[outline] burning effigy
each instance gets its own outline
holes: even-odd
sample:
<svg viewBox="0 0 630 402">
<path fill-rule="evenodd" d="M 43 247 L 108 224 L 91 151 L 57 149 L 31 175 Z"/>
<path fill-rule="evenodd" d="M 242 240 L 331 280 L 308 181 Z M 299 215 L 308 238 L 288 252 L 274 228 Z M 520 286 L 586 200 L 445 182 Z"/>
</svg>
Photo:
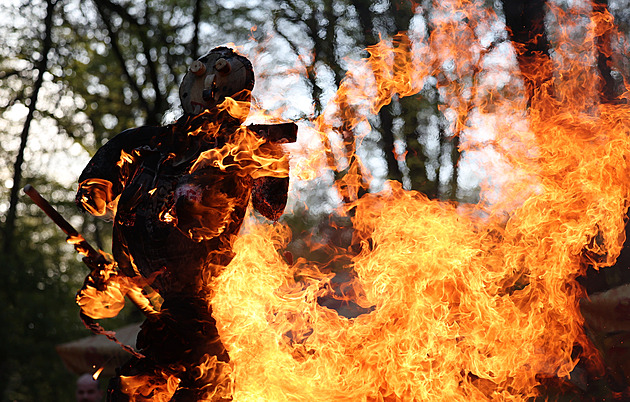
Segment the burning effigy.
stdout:
<svg viewBox="0 0 630 402">
<path fill-rule="evenodd" d="M 120 368 L 108 391 L 109 400 L 142 399 L 153 400 L 159 387 L 173 385 L 176 389 L 171 400 L 193 401 L 228 398 L 231 394 L 228 353 L 220 340 L 212 314 L 210 281 L 234 258 L 233 242 L 242 224 L 250 199 L 257 210 L 268 219 L 277 220 L 284 210 L 288 188 L 288 161 L 278 143 L 294 141 L 296 128 L 292 123 L 279 126 L 242 126 L 249 109 L 250 94 L 254 84 L 254 75 L 250 61 L 228 48 L 219 47 L 193 62 L 180 87 L 180 94 L 184 115 L 172 125 L 161 127 L 142 127 L 128 130 L 115 137 L 98 151 L 81 174 L 76 198 L 78 206 L 96 216 L 112 215 L 114 231 L 112 250 L 117 272 L 109 276 L 97 270 L 79 293 L 78 300 L 84 314 L 92 318 L 103 318 L 102 298 L 121 280 L 139 287 L 149 285 L 159 296 L 159 311 L 145 303 L 145 309 L 150 311 L 137 340 L 139 355 Z M 149 392 L 129 391 L 140 384 L 149 386 Z M 102 283 L 101 289 L 93 285 L 92 279 Z M 110 308 L 107 315 L 116 314 L 117 310 Z M 169 377 L 177 384 L 168 384 Z"/>
<path fill-rule="evenodd" d="M 587 336 L 579 301 L 588 296 L 578 280 L 590 268 L 597 269 L 614 264 L 624 243 L 630 192 L 630 108 L 623 102 L 602 102 L 594 51 L 597 36 L 615 31 L 609 13 L 588 8 L 592 22 L 575 41 L 570 28 L 576 16 L 559 8 L 552 11 L 559 27 L 554 59 L 532 54 L 527 79 L 545 86 L 499 91 L 476 69 L 474 91 L 458 84 L 460 77 L 482 64 L 480 55 L 491 51 L 478 37 L 499 18 L 479 2 L 442 1 L 435 5 L 435 26 L 429 35 L 399 33 L 396 47 L 386 39 L 368 49 L 371 56 L 354 64 L 325 110 L 307 129 L 316 149 L 293 155 L 292 165 L 281 144 L 296 140 L 295 124 L 245 126 L 254 79 L 250 62 L 227 48 L 217 48 L 191 65 L 179 92 L 185 115 L 170 126 L 137 128 L 121 133 L 98 151 L 79 179 L 78 205 L 94 215 L 114 218 L 113 260 L 97 262 L 77 298 L 89 327 L 101 331 L 91 320 L 114 316 L 121 308 L 126 294 L 147 314 L 135 354 L 110 384 L 109 400 L 302 400 L 306 401 L 527 400 L 538 395 L 542 378 L 573 379 L 578 363 L 601 364 L 597 350 Z M 488 146 L 501 158 L 502 187 L 484 189 L 493 195 L 472 206 L 434 200 L 389 181 L 382 191 L 358 196 L 366 187 L 367 168 L 356 152 L 356 143 L 371 129 L 367 114 L 376 112 L 394 96 L 405 97 L 416 93 L 447 64 L 442 92 L 459 132 L 485 128 L 495 133 L 491 140 L 477 141 L 469 135 L 459 145 L 465 152 Z M 286 206 L 289 175 L 310 180 L 338 155 L 338 170 L 346 173 L 334 185 L 344 203 L 337 212 L 353 221 L 350 246 L 328 250 L 352 270 L 346 293 L 362 312 L 349 318 L 322 304 L 333 275 L 313 261 L 282 257 L 291 235 L 288 226 L 245 219 L 249 204 L 270 220 L 277 221 Z M 329 138 L 341 128 L 355 134 L 335 142 Z M 474 110 L 477 120 L 457 118 Z"/>
</svg>

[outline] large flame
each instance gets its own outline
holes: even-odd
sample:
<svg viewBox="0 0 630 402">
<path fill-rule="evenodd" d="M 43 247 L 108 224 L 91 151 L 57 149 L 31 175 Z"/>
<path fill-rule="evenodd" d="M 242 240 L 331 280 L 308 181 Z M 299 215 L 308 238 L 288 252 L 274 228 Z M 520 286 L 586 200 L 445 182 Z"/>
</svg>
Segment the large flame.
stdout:
<svg viewBox="0 0 630 402">
<path fill-rule="evenodd" d="M 484 51 L 474 27 L 463 22 L 465 16 L 479 27 L 497 22 L 496 16 L 475 3 L 439 2 L 437 27 L 427 39 L 400 34 L 395 46 L 385 41 L 369 49 L 371 55 L 365 64 L 355 66 L 328 109 L 314 125 L 328 158 L 308 159 L 300 167 L 329 165 L 348 172 L 338 188 L 353 210 L 354 238 L 346 256 L 356 275 L 350 287 L 357 290 L 354 302 L 366 309 L 366 313 L 349 319 L 317 303 L 326 294 L 332 275 L 315 263 L 299 259 L 290 266 L 280 255 L 290 238 L 288 229 L 280 224 L 264 226 L 252 224 L 235 244 L 237 256 L 223 274 L 214 280 L 212 302 L 221 335 L 232 359 L 235 400 L 469 400 L 492 399 L 524 400 L 535 395 L 540 376 L 568 377 L 579 360 L 592 357 L 593 350 L 585 336 L 578 301 L 585 294 L 576 281 L 588 263 L 600 267 L 612 264 L 621 250 L 629 192 L 628 167 L 630 111 L 627 107 L 600 103 L 596 89 L 600 81 L 594 66 L 594 37 L 612 28 L 610 16 L 597 13 L 582 42 L 570 37 L 570 22 L 577 17 L 559 9 L 552 10 L 559 25 L 557 52 L 552 62 L 554 92 L 536 92 L 526 115 L 523 95 L 508 97 L 486 85 L 464 93 L 458 79 L 478 68 Z M 387 190 L 357 199 L 357 190 L 366 179 L 364 166 L 355 153 L 357 143 L 344 132 L 370 130 L 365 111 L 375 112 L 395 94 L 406 96 L 414 93 L 448 60 L 452 65 L 442 85 L 451 109 L 460 117 L 474 109 L 495 131 L 494 150 L 501 154 L 504 181 L 499 198 L 472 208 L 431 200 L 391 182 Z M 334 132 L 342 137 L 342 147 L 334 149 L 330 140 Z M 462 137 L 462 148 L 473 149 L 479 145 Z M 455 118 L 455 126 L 472 123 Z M 573 355 L 576 343 L 585 352 Z"/>
<path fill-rule="evenodd" d="M 349 249 L 328 249 L 353 272 L 344 297 L 359 306 L 363 313 L 350 318 L 322 305 L 321 298 L 331 297 L 332 273 L 323 265 L 303 259 L 282 258 L 291 232 L 284 224 L 261 224 L 251 218 L 233 247 L 237 256 L 220 275 L 210 280 L 213 308 L 222 341 L 230 354 L 229 385 L 222 388 L 237 401 L 262 400 L 346 401 L 351 400 L 525 400 L 536 395 L 540 377 L 569 377 L 578 360 L 592 358 L 595 352 L 585 336 L 578 301 L 586 295 L 576 280 L 589 264 L 597 268 L 613 264 L 621 249 L 630 188 L 627 160 L 630 156 L 630 108 L 599 102 L 595 55 L 596 37 L 613 32 L 611 15 L 587 8 L 575 11 L 594 15 L 582 41 L 575 41 L 570 24 L 578 17 L 558 8 L 551 9 L 558 26 L 555 58 L 538 60 L 539 69 L 526 72 L 534 77 L 554 71 L 553 79 L 529 100 L 520 93 L 492 88 L 498 73 L 484 67 L 484 57 L 498 47 L 479 38 L 500 20 L 479 2 L 442 1 L 434 5 L 434 28 L 429 37 L 405 33 L 369 48 L 370 58 L 354 65 L 325 112 L 304 131 L 319 141 L 320 152 L 293 152 L 292 175 L 312 179 L 324 166 L 346 174 L 335 184 L 345 204 L 337 213 L 352 212 L 353 238 Z M 428 77 L 437 76 L 453 122 L 452 133 L 485 128 L 494 132 L 494 139 L 482 144 L 467 136 L 460 138 L 462 150 L 473 151 L 487 146 L 500 155 L 501 185 L 485 185 L 485 200 L 473 207 L 431 200 L 392 181 L 384 191 L 360 197 L 360 189 L 369 186 L 369 171 L 355 151 L 371 129 L 368 118 L 394 97 L 418 93 Z M 192 170 L 209 165 L 224 170 L 237 165 L 245 174 L 286 175 L 288 163 L 277 147 L 268 147 L 244 127 L 236 133 L 238 140 L 204 153 Z M 150 395 L 155 400 L 167 400 L 177 387 L 177 379 L 167 375 L 152 385 L 139 376 L 122 379 L 128 394 Z M 115 208 L 107 189 L 94 182 L 93 193 L 104 200 L 95 207 L 99 214 Z M 233 114 L 244 109 L 230 100 L 223 106 Z M 112 281 L 112 290 L 127 289 L 121 281 Z M 211 358 L 201 371 L 218 369 Z M 119 301 L 126 291 L 118 291 L 112 298 Z M 123 154 L 121 168 L 131 157 Z"/>
</svg>

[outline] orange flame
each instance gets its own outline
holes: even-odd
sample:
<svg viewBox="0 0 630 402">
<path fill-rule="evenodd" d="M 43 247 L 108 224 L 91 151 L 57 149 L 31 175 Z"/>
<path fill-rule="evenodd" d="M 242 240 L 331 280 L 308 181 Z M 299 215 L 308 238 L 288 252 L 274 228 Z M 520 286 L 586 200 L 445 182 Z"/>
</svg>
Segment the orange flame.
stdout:
<svg viewBox="0 0 630 402">
<path fill-rule="evenodd" d="M 104 366 L 103 366 L 98 369 L 97 370 L 92 376 L 92 378 L 97 381 L 100 375 L 104 369 Z"/>
<path fill-rule="evenodd" d="M 491 88 L 493 72 L 482 70 L 484 59 L 496 46 L 482 46 L 478 34 L 499 21 L 496 15 L 474 2 L 443 1 L 435 4 L 434 28 L 429 37 L 403 34 L 369 48 L 370 58 L 355 65 L 322 115 L 312 124 L 320 152 L 294 152 L 300 177 L 315 177 L 324 165 L 346 175 L 336 185 L 348 211 L 352 208 L 353 239 L 348 250 L 334 249 L 335 257 L 355 273 L 346 296 L 366 311 L 350 319 L 318 302 L 327 295 L 334 275 L 322 265 L 299 258 L 289 264 L 280 256 L 290 240 L 290 229 L 279 223 L 263 225 L 252 219 L 234 245 L 236 256 L 223 272 L 211 280 L 213 310 L 223 342 L 231 356 L 229 366 L 219 368 L 215 359 L 193 369 L 202 373 L 215 369 L 225 373 L 226 391 L 236 400 L 458 400 L 526 400 L 536 395 L 540 377 L 569 377 L 580 359 L 596 358 L 584 332 L 578 300 L 586 294 L 576 281 L 589 263 L 597 268 L 613 264 L 623 245 L 625 218 L 629 203 L 630 107 L 600 103 L 593 51 L 596 36 L 613 31 L 610 16 L 597 12 L 581 43 L 572 39 L 571 24 L 575 16 L 556 7 L 551 10 L 559 25 L 557 53 L 553 60 L 540 60 L 543 69 L 527 73 L 544 75 L 553 69 L 553 94 L 545 88 L 534 94 L 526 114 L 523 94 Z M 402 190 L 401 183 L 391 182 L 384 191 L 359 197 L 359 189 L 369 187 L 369 172 L 355 151 L 371 129 L 368 117 L 395 97 L 416 94 L 430 76 L 441 76 L 437 83 L 446 101 L 443 113 L 452 115 L 452 133 L 489 127 L 495 138 L 484 144 L 462 137 L 462 149 L 472 151 L 489 146 L 502 158 L 496 165 L 503 178 L 498 197 L 490 193 L 498 188 L 485 184 L 484 201 L 473 207 L 431 200 L 416 192 Z M 242 127 L 225 146 L 205 152 L 191 170 L 208 166 L 251 174 L 258 170 L 286 177 L 289 160 Z M 124 393 L 168 401 L 177 387 L 177 378 L 166 373 L 156 384 L 141 376 L 122 378 Z M 112 275 L 112 293 L 102 309 L 111 312 L 128 284 Z M 240 116 L 242 106 L 227 99 L 225 109 Z M 576 343 L 585 351 L 579 356 L 573 356 Z M 473 85 L 463 84 L 472 76 Z"/>
<path fill-rule="evenodd" d="M 121 389 L 125 394 L 130 396 L 132 401 L 139 400 L 148 400 L 160 402 L 168 402 L 171 398 L 178 386 L 180 380 L 173 375 L 162 373 L 162 377 L 158 378 L 155 376 L 144 375 L 134 376 L 121 376 Z"/>
<path fill-rule="evenodd" d="M 231 169 L 239 174 L 248 175 L 254 178 L 262 176 L 287 177 L 289 173 L 288 157 L 284 153 L 280 145 L 267 142 L 242 125 L 235 133 L 235 137 L 220 148 L 214 148 L 203 152 L 191 168 L 190 174 L 207 166 L 211 166 L 224 171 Z"/>
<path fill-rule="evenodd" d="M 436 6 L 439 24 L 429 38 L 412 39 L 401 34 L 397 47 L 384 41 L 369 49 L 372 57 L 347 77 L 329 108 L 315 123 L 332 168 L 349 171 L 340 187 L 354 208 L 352 248 L 360 253 L 345 252 L 356 275 L 352 285 L 361 296 L 354 300 L 371 311 L 349 319 L 317 303 L 331 277 L 320 267 L 300 259 L 289 267 L 277 251 L 286 247 L 289 231 L 281 225 L 249 227 L 235 245 L 236 259 L 213 283 L 213 304 L 222 339 L 232 358 L 235 400 L 471 400 L 494 399 L 524 400 L 535 396 L 539 376 L 568 377 L 580 358 L 591 358 L 594 351 L 584 334 L 578 300 L 585 295 L 575 279 L 583 273 L 588 254 L 595 253 L 601 258 L 588 262 L 599 267 L 613 264 L 621 249 L 630 190 L 627 174 L 630 143 L 630 111 L 626 106 L 599 104 L 596 88 L 599 81 L 591 61 L 594 35 L 602 29 L 595 24 L 582 43 L 567 40 L 569 33 L 561 30 L 562 50 L 553 62 L 555 95 L 543 91 L 535 95 L 526 120 L 523 116 L 524 97 L 511 98 L 481 85 L 472 93 L 463 93 L 460 78 L 478 72 L 483 55 L 491 50 L 481 46 L 474 30 L 463 22 L 464 15 L 482 26 L 498 19 L 475 3 L 442 2 Z M 426 77 L 448 61 L 454 66 L 441 84 L 455 117 L 454 133 L 473 125 L 465 118 L 472 110 L 487 115 L 496 135 L 492 143 L 503 159 L 505 182 L 501 189 L 501 199 L 470 208 L 428 199 L 419 193 L 404 191 L 398 183 L 390 183 L 388 190 L 357 199 L 357 188 L 365 185 L 364 166 L 356 156 L 354 134 L 370 130 L 364 111 L 375 112 L 397 92 L 401 97 L 418 91 Z M 575 16 L 553 9 L 560 26 L 566 26 Z M 342 146 L 334 149 L 329 138 L 338 132 Z M 581 357 L 571 356 L 576 343 L 586 350 Z M 597 16 L 596 21 L 607 23 L 608 17 Z M 478 145 L 464 142 L 464 148 Z"/>
<path fill-rule="evenodd" d="M 121 274 L 118 270 L 115 263 L 110 263 L 105 265 L 99 266 L 97 272 L 92 272 L 88 278 L 83 288 L 77 293 L 76 302 L 80 307 L 82 312 L 93 319 L 111 318 L 117 316 L 125 304 L 125 296 L 128 296 L 138 308 L 148 315 L 155 313 L 154 305 L 151 303 L 150 299 L 143 294 L 143 288 L 147 286 L 147 280 L 139 276 L 131 278 Z M 102 288 L 95 285 L 95 280 L 102 282 Z M 110 255 L 106 255 L 106 258 L 111 261 L 113 259 Z M 93 278 L 94 275 L 99 278 Z"/>
<path fill-rule="evenodd" d="M 80 183 L 79 187 L 82 191 L 78 200 L 86 211 L 95 216 L 112 218 L 116 214 L 118 199 L 118 197 L 113 198 L 112 187 L 112 183 L 106 180 L 93 178 L 85 180 L 83 183 Z"/>
</svg>

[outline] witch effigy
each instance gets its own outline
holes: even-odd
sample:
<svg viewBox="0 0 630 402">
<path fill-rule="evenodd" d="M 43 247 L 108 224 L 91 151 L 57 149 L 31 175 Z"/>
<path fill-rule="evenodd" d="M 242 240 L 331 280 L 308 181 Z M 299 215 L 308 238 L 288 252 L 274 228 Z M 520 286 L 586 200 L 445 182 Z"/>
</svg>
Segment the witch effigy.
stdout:
<svg viewBox="0 0 630 402">
<path fill-rule="evenodd" d="M 176 389 L 170 401 L 230 400 L 229 355 L 221 341 L 212 315 L 210 282 L 234 257 L 232 245 L 243 223 L 250 200 L 257 211 L 268 219 L 277 220 L 286 206 L 289 181 L 288 160 L 279 143 L 295 141 L 297 129 L 294 123 L 243 126 L 248 113 L 254 81 L 253 67 L 248 59 L 228 48 L 218 47 L 192 63 L 180 86 L 180 99 L 184 114 L 174 123 L 166 126 L 133 128 L 118 134 L 97 151 L 80 176 L 76 202 L 80 208 L 94 215 L 113 217 L 113 235 L 112 252 L 119 275 L 129 278 L 140 278 L 159 294 L 162 301 L 159 310 L 149 315 L 143 324 L 137 340 L 138 355 L 119 368 L 108 389 L 108 401 L 152 400 L 151 392 L 132 396 L 131 378 L 159 387 L 168 378 L 176 378 Z"/>
</svg>

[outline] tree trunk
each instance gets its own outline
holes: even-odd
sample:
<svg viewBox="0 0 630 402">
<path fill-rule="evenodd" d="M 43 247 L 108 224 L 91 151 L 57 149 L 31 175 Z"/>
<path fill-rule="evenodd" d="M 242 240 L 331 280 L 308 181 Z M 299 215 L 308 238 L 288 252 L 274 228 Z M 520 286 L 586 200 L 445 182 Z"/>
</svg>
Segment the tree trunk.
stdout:
<svg viewBox="0 0 630 402">
<path fill-rule="evenodd" d="M 135 93 L 142 108 L 145 112 L 146 116 L 144 124 L 154 126 L 159 125 L 161 116 L 158 116 L 161 99 L 161 95 L 157 83 L 157 68 L 151 67 L 153 63 L 150 58 L 148 40 L 146 33 L 146 29 L 141 27 L 137 21 L 125 11 L 120 11 L 118 6 L 110 2 L 95 0 L 94 3 L 110 39 L 110 46 L 121 68 L 123 77 L 125 78 L 131 90 Z M 114 12 L 142 29 L 142 41 L 145 46 L 147 61 L 152 76 L 145 78 L 153 83 L 156 97 L 152 105 L 144 94 L 142 89 L 136 80 L 136 78 L 127 67 L 125 56 L 119 42 L 118 31 L 112 24 L 112 12 Z"/>
<path fill-rule="evenodd" d="M 601 99 L 602 103 L 619 103 L 617 86 L 612 74 L 612 64 L 611 33 L 610 27 L 601 27 L 605 29 L 597 30 L 602 33 L 596 37 L 597 57 L 597 65 L 601 80 Z M 593 4 L 594 12 L 608 13 L 608 0 L 594 0 Z"/>
<path fill-rule="evenodd" d="M 194 31 L 193 36 L 190 47 L 190 56 L 194 59 L 198 59 L 196 58 L 203 56 L 199 52 L 199 28 L 201 16 L 202 2 L 201 0 L 195 0 L 193 12 L 193 21 Z"/>
<path fill-rule="evenodd" d="M 42 46 L 42 55 L 36 66 L 37 72 L 37 78 L 33 86 L 33 91 L 30 98 L 30 102 L 27 116 L 23 128 L 20 139 L 20 145 L 14 166 L 13 185 L 10 194 L 10 204 L 7 212 L 5 226 L 5 235 L 3 249 L 6 254 L 10 251 L 13 241 L 17 211 L 17 207 L 19 200 L 19 190 L 21 189 L 22 173 L 25 152 L 31 123 L 33 119 L 39 92 L 43 83 L 43 75 L 47 70 L 49 53 L 52 46 L 52 33 L 54 8 L 56 4 L 57 0 L 46 0 L 47 7 L 46 16 L 44 21 L 45 29 Z"/>
<path fill-rule="evenodd" d="M 619 286 L 630 283 L 630 225 L 626 223 L 625 230 L 625 240 L 619 256 L 613 266 L 596 270 L 591 265 L 587 263 L 589 266 L 584 277 L 581 282 L 589 294 L 600 292 Z M 617 104 L 625 101 L 619 98 L 620 93 L 617 89 L 616 83 L 611 73 L 612 67 L 611 30 L 601 26 L 598 30 L 602 35 L 597 36 L 595 42 L 597 49 L 597 66 L 601 81 L 600 94 L 600 100 L 602 104 Z M 608 0 L 595 0 L 593 4 L 593 12 L 608 13 Z M 630 221 L 630 215 L 627 211 L 626 216 L 626 222 Z M 601 19 L 597 21 L 601 24 Z M 597 241 L 596 237 L 593 242 Z"/>
<path fill-rule="evenodd" d="M 397 156 L 394 147 L 395 140 L 393 130 L 394 114 L 394 107 L 393 102 L 398 102 L 398 99 L 393 99 L 391 103 L 383 106 L 379 112 L 380 128 L 381 139 L 378 144 L 383 151 L 388 170 L 387 179 L 391 180 L 402 181 L 404 176 L 400 168 Z M 372 13 L 370 9 L 372 3 L 368 1 L 358 0 L 353 0 L 352 3 L 357 12 L 363 35 L 365 47 L 376 44 L 377 38 L 374 33 L 375 24 L 372 18 Z M 390 2 L 389 17 L 392 21 L 395 32 L 387 32 L 388 35 L 394 35 L 399 32 L 407 30 L 411 19 L 414 16 L 411 4 Z M 394 48 L 405 47 L 409 46 L 408 40 L 401 36 L 394 36 L 393 41 Z M 407 157 L 413 154 L 421 151 L 415 149 L 409 150 L 410 141 L 407 141 Z M 405 127 L 405 131 L 410 132 L 417 137 L 415 131 L 415 127 Z M 402 110 L 401 115 L 410 111 Z M 401 57 L 397 52 L 396 57 Z M 399 64 L 394 60 L 394 65 Z"/>
<path fill-rule="evenodd" d="M 533 97 L 541 90 L 552 90 L 547 84 L 552 77 L 552 68 L 549 56 L 549 44 L 546 33 L 545 24 L 545 17 L 547 0 L 502 0 L 508 32 L 516 50 L 517 60 L 524 82 L 529 107 Z"/>
</svg>

